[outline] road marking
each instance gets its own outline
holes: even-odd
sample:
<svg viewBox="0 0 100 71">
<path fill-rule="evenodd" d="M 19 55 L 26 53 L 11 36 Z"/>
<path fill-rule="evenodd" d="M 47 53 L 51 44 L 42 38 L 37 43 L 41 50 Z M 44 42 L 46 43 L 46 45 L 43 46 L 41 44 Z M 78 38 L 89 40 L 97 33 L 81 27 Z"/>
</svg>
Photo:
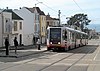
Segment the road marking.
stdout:
<svg viewBox="0 0 100 71">
<path fill-rule="evenodd" d="M 96 58 L 100 51 L 100 46 L 97 48 L 99 48 L 96 54 L 93 59 L 94 60 L 96 60 Z"/>
<path fill-rule="evenodd" d="M 88 66 L 90 64 L 77 64 L 74 66 Z"/>
</svg>

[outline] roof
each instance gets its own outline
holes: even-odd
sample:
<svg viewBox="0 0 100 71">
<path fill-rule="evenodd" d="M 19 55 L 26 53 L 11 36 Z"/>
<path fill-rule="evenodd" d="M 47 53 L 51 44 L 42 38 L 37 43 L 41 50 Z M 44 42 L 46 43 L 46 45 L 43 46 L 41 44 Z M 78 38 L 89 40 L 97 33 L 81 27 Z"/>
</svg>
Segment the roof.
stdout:
<svg viewBox="0 0 100 71">
<path fill-rule="evenodd" d="M 51 19 L 50 15 L 46 15 L 46 20 L 52 20 L 52 17 Z"/>
<path fill-rule="evenodd" d="M 35 13 L 35 8 L 36 8 L 36 9 L 39 14 L 40 15 L 44 15 L 46 14 L 42 11 L 41 11 L 39 7 L 28 8 L 26 7 L 24 7 L 30 11 L 30 12 Z"/>
<path fill-rule="evenodd" d="M 58 18 L 54 18 L 50 17 L 49 13 L 47 16 L 46 14 L 46 20 L 60 20 Z"/>
<path fill-rule="evenodd" d="M 4 10 L 0 9 L 0 13 L 4 12 L 2 11 Z"/>
<path fill-rule="evenodd" d="M 12 9 L 5 9 L 4 12 L 8 12 L 12 13 L 12 19 L 17 20 L 24 20 L 14 12 L 13 13 Z"/>
<path fill-rule="evenodd" d="M 53 20 L 60 20 L 57 18 L 53 18 Z"/>
</svg>

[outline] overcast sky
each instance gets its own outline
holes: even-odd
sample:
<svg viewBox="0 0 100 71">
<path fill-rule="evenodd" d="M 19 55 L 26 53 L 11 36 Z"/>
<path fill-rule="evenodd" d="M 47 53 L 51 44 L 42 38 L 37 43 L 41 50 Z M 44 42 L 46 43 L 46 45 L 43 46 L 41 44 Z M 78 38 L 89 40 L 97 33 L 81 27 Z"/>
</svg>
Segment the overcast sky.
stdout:
<svg viewBox="0 0 100 71">
<path fill-rule="evenodd" d="M 40 8 L 41 10 L 45 12 L 46 16 L 48 13 L 53 17 L 58 17 L 58 10 L 61 10 L 61 20 L 62 24 L 64 22 L 66 22 L 66 17 L 70 17 L 74 15 L 75 14 L 79 13 L 83 13 L 88 15 L 88 18 L 92 20 L 91 24 L 100 24 L 99 22 L 100 18 L 100 0 L 38 0 L 39 1 L 36 0 L 0 0 L 0 8 L 3 9 L 3 8 L 5 9 L 7 7 L 11 9 L 19 9 L 19 7 L 34 7 L 37 2 L 38 4 L 38 1 L 40 2 L 43 2 L 43 4 L 40 4 L 40 3 L 35 6 L 41 7 Z"/>
</svg>

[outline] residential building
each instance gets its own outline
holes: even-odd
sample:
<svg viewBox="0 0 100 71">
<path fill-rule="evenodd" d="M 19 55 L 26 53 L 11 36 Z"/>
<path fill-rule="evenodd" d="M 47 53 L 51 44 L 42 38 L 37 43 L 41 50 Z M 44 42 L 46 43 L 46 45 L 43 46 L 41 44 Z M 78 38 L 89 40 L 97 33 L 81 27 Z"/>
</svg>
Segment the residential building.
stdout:
<svg viewBox="0 0 100 71">
<path fill-rule="evenodd" d="M 18 44 L 21 45 L 23 44 L 23 19 L 14 12 L 13 11 L 12 9 L 5 9 L 4 12 L 8 12 L 12 14 L 12 18 L 11 25 L 12 23 L 11 28 L 11 36 L 9 40 L 10 42 L 10 46 L 14 46 L 14 41 L 13 41 L 16 36 L 17 38 Z"/>
<path fill-rule="evenodd" d="M 24 7 L 18 10 L 14 10 L 14 12 L 20 16 L 22 19 L 23 17 L 23 44 L 26 45 L 32 45 L 34 42 L 33 43 L 34 31 L 35 33 L 34 29 L 35 15 L 33 12 L 33 9 L 31 12 L 31 9 L 26 7 Z M 37 21 L 36 22 L 37 24 Z M 36 29 L 36 31 L 37 31 L 37 30 Z"/>
<path fill-rule="evenodd" d="M 52 18 L 53 20 L 53 26 L 59 26 L 59 19 L 57 18 Z"/>
<path fill-rule="evenodd" d="M 0 46 L 1 47 L 3 46 L 3 42 L 2 35 L 3 37 L 2 30 L 3 32 L 2 28 L 3 30 L 2 25 L 3 27 L 2 20 L 2 16 L 3 18 L 2 14 L 2 10 L 0 13 L 0 43 L 1 41 Z"/>
<path fill-rule="evenodd" d="M 14 12 L 15 12 L 19 15 L 24 19 L 23 32 L 24 41 L 24 45 L 30 45 L 35 43 L 38 37 L 39 38 L 40 36 L 41 42 L 41 43 L 45 43 L 46 41 L 45 42 L 46 38 L 46 33 L 45 35 L 46 31 L 46 17 L 43 11 L 41 11 L 39 7 L 35 7 L 31 8 L 24 7 L 19 10 L 14 10 Z"/>
<path fill-rule="evenodd" d="M 46 43 L 46 17 L 43 11 L 41 11 L 40 16 L 40 33 L 41 39 L 41 43 Z"/>
<path fill-rule="evenodd" d="M 16 36 L 17 38 L 19 46 L 20 45 L 24 44 L 23 43 L 23 19 L 14 12 L 12 11 L 14 10 L 9 9 L 3 10 L 6 12 L 12 13 L 12 28 L 11 39 L 10 37 L 11 44 L 9 45 L 14 46 L 14 41 L 13 41 Z"/>
<path fill-rule="evenodd" d="M 49 13 L 46 17 L 47 24 L 46 28 L 49 26 L 59 26 L 59 19 L 50 17 Z"/>
<path fill-rule="evenodd" d="M 26 45 L 30 45 L 35 43 L 38 37 L 39 38 L 41 39 L 41 43 L 45 43 L 46 41 L 46 31 L 47 25 L 51 26 L 49 25 L 54 26 L 58 26 L 59 24 L 59 19 L 49 17 L 51 16 L 49 15 L 45 16 L 44 12 L 40 10 L 40 8 L 39 7 L 35 7 L 31 8 L 24 7 L 22 8 L 18 9 L 20 10 L 14 10 L 14 12 L 20 16 L 22 18 L 23 18 L 24 21 L 23 22 L 24 26 L 23 24 L 23 44 Z"/>
<path fill-rule="evenodd" d="M 41 43 L 45 43 L 46 41 L 46 17 L 43 11 L 41 11 L 39 7 L 32 7 L 34 8 L 29 8 L 30 11 L 38 15 L 38 19 L 36 19 L 36 23 L 38 24 L 37 30 L 39 30 L 37 32 L 38 36 L 41 40 Z"/>
<path fill-rule="evenodd" d="M 89 34 L 88 32 L 89 36 L 89 39 L 94 39 L 97 35 L 97 33 L 95 29 L 89 29 Z"/>
<path fill-rule="evenodd" d="M 40 33 L 41 35 L 40 30 L 40 18 L 39 13 L 42 11 L 38 8 L 40 7 L 35 7 L 31 8 L 27 8 L 30 12 L 34 14 L 34 20 L 33 18 L 34 22 L 33 24 L 34 24 L 33 28 L 34 30 L 34 34 L 33 38 L 34 44 L 38 41 L 36 40 L 41 36 Z"/>
<path fill-rule="evenodd" d="M 5 39 L 7 36 L 9 40 L 10 45 L 11 44 L 11 40 L 12 26 L 12 13 L 6 12 L 4 10 L 0 10 L 0 40 L 1 44 L 0 42 L 0 47 L 6 46 L 4 45 Z"/>
</svg>

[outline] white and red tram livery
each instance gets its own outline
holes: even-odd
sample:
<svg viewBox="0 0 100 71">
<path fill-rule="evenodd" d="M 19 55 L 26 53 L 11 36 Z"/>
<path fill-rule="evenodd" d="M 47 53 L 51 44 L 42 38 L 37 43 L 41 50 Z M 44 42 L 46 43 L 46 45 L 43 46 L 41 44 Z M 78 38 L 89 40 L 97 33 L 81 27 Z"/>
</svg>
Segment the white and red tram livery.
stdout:
<svg viewBox="0 0 100 71">
<path fill-rule="evenodd" d="M 58 49 L 63 50 L 67 50 L 78 47 L 85 45 L 88 43 L 88 38 L 87 34 L 78 30 L 73 29 L 68 27 L 48 27 L 47 30 L 47 50 L 51 50 Z"/>
</svg>

